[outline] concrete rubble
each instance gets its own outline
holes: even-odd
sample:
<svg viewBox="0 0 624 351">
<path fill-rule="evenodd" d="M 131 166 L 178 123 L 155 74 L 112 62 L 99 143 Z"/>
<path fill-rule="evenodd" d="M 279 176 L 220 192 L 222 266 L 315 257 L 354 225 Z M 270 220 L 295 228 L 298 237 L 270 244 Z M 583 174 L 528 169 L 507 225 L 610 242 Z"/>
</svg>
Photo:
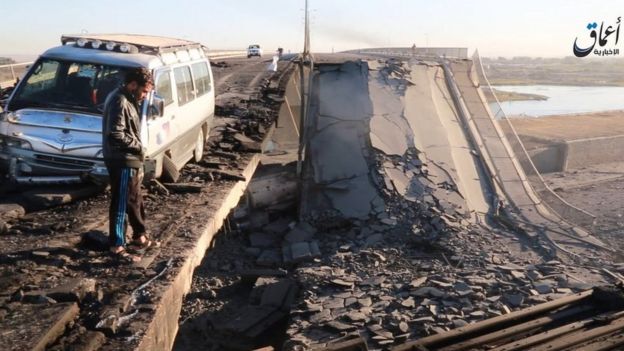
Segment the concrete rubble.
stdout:
<svg viewBox="0 0 624 351">
<path fill-rule="evenodd" d="M 346 335 L 353 335 L 372 350 L 386 349 L 410 339 L 435 334 L 583 290 L 604 280 L 599 269 L 570 265 L 553 259 L 534 242 L 504 228 L 489 226 L 486 222 L 492 195 L 483 180 L 479 163 L 462 130 L 444 82 L 442 69 L 432 62 L 371 61 L 321 65 L 313 77 L 309 130 L 310 140 L 299 216 L 289 212 L 272 212 L 261 218 L 248 208 L 237 221 L 244 225 L 221 244 L 222 252 L 212 254 L 201 274 L 227 277 L 229 284 L 217 289 L 217 294 L 240 284 L 244 269 L 284 269 L 287 277 L 298 283 L 299 292 L 286 319 L 285 334 L 277 341 L 257 340 L 254 346 L 279 345 L 285 350 L 307 350 L 343 341 Z M 238 287 L 236 296 L 228 296 L 221 302 L 187 299 L 188 322 L 181 325 L 189 333 L 216 324 L 223 315 L 235 314 L 253 299 L 253 288 Z M 193 346 L 217 349 L 225 340 L 208 340 Z M 197 293 L 202 291 L 202 278 L 198 278 Z M 232 266 L 227 259 L 233 256 L 238 257 Z M 180 342 L 178 350 L 191 349 Z M 438 135 L 446 129 L 451 129 L 450 134 Z M 275 322 L 274 328 L 281 328 L 281 322 Z"/>
</svg>

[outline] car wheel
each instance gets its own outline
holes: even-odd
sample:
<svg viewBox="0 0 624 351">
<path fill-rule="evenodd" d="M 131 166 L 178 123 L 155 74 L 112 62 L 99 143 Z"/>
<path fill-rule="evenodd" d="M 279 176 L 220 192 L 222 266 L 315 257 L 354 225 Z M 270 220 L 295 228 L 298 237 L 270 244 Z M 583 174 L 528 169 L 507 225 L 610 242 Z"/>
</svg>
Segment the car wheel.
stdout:
<svg viewBox="0 0 624 351">
<path fill-rule="evenodd" d="M 201 161 L 202 157 L 203 157 L 204 147 L 205 140 L 204 139 L 203 130 L 200 128 L 197 138 L 195 147 L 194 152 L 194 160 L 196 163 L 200 161 Z"/>
</svg>

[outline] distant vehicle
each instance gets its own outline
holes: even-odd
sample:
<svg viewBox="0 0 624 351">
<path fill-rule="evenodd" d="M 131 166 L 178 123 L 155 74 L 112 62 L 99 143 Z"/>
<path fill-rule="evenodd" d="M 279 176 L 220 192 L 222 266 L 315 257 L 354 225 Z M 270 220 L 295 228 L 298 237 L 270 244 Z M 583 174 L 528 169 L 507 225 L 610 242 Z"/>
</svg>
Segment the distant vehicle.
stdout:
<svg viewBox="0 0 624 351">
<path fill-rule="evenodd" d="M 39 57 L 13 91 L 0 118 L 0 169 L 17 182 L 45 183 L 76 182 L 92 179 L 105 181 L 108 175 L 102 156 L 102 116 L 105 100 L 109 93 L 122 84 L 125 73 L 129 68 L 144 67 L 152 71 L 155 79 L 155 95 L 143 104 L 142 109 L 148 132 L 145 171 L 146 179 L 163 176 L 174 182 L 179 170 L 191 159 L 200 161 L 214 114 L 215 101 L 211 66 L 201 44 L 184 40 L 152 36 L 118 34 L 108 35 L 85 35 L 61 36 L 62 45 L 48 50 Z"/>
<path fill-rule="evenodd" d="M 262 50 L 259 45 L 255 44 L 252 44 L 251 46 L 250 44 L 247 50 L 247 58 L 254 56 L 262 57 Z"/>
</svg>

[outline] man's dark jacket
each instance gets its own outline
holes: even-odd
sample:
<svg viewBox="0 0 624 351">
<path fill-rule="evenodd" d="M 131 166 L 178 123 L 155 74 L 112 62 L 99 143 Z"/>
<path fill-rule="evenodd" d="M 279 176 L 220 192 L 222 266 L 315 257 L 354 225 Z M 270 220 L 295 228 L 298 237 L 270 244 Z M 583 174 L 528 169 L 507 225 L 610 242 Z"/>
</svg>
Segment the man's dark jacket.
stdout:
<svg viewBox="0 0 624 351">
<path fill-rule="evenodd" d="M 141 168 L 143 164 L 144 159 L 140 137 L 140 125 L 139 106 L 135 98 L 123 88 L 118 88 L 109 94 L 105 102 L 103 117 L 103 156 L 107 167 L 120 167 Z"/>
</svg>

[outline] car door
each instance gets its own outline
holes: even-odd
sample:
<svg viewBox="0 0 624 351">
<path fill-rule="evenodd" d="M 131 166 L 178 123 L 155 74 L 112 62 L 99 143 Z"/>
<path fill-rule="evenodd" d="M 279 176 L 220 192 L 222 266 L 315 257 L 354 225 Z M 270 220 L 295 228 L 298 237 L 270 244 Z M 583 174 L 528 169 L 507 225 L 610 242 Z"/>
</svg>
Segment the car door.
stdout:
<svg viewBox="0 0 624 351">
<path fill-rule="evenodd" d="M 172 73 L 170 69 L 160 69 L 155 74 L 155 93 L 159 95 L 164 101 L 164 106 L 163 116 L 149 118 L 147 122 L 148 128 L 148 155 L 154 159 L 162 152 L 167 150 L 178 133 L 178 128 L 174 123 L 178 110 L 172 77 Z"/>
<path fill-rule="evenodd" d="M 174 153 L 174 162 L 180 167 L 192 156 L 198 131 L 195 127 L 196 103 L 196 89 L 192 78 L 190 66 L 185 64 L 174 68 L 173 72 L 177 95 L 177 100 L 179 111 L 178 116 L 173 120 L 173 124 L 177 126 L 178 133 Z"/>
<path fill-rule="evenodd" d="M 210 66 L 207 60 L 203 60 L 191 64 L 191 69 L 196 90 L 196 101 L 193 110 L 193 125 L 203 125 L 205 122 L 210 127 L 214 113 L 214 94 L 213 83 Z"/>
</svg>

